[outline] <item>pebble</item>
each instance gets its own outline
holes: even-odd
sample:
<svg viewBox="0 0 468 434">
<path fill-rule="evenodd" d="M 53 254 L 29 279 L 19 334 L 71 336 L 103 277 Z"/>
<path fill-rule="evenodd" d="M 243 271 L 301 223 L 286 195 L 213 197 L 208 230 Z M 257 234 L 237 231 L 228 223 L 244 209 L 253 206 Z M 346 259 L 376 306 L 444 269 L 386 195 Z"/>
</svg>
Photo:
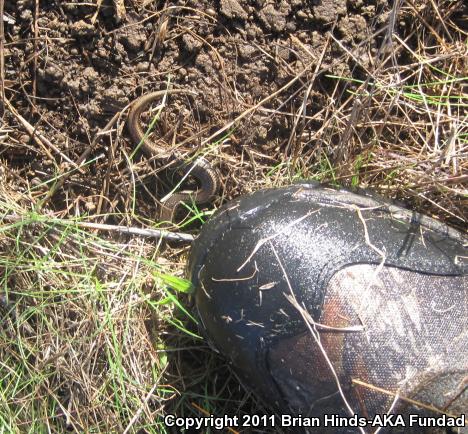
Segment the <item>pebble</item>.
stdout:
<svg viewBox="0 0 468 434">
<path fill-rule="evenodd" d="M 24 144 L 25 144 L 29 143 L 30 139 L 30 136 L 27 134 L 23 134 L 19 137 L 19 141 Z"/>
<path fill-rule="evenodd" d="M 136 71 L 139 72 L 144 72 L 148 71 L 149 67 L 149 63 L 145 61 L 146 62 L 141 62 L 136 65 Z"/>
</svg>

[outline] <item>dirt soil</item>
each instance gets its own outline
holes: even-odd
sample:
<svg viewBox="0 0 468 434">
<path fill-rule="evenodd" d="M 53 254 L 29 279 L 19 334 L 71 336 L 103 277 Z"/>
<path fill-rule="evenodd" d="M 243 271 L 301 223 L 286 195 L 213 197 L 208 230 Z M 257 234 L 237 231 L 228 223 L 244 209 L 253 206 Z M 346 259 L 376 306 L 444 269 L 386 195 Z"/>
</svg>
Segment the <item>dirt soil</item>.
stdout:
<svg viewBox="0 0 468 434">
<path fill-rule="evenodd" d="M 156 215 L 152 203 L 162 196 L 152 170 L 144 161 L 133 167 L 126 158 L 133 146 L 124 127 L 126 108 L 137 97 L 149 91 L 166 89 L 169 85 L 197 92 L 185 104 L 191 114 L 189 121 L 197 132 L 188 141 L 193 149 L 211 154 L 210 159 L 223 175 L 223 200 L 266 185 L 257 181 L 270 177 L 269 183 L 275 185 L 274 168 L 290 179 L 310 177 L 322 170 L 324 160 L 333 169 L 323 178 L 349 184 L 358 158 L 367 147 L 350 143 L 346 122 L 324 129 L 323 122 L 333 109 L 346 101 L 357 82 L 348 80 L 367 80 L 383 50 L 388 33 L 386 26 L 392 17 L 390 4 L 383 0 L 299 0 L 141 1 L 105 0 L 96 4 L 74 0 L 37 3 L 33 0 L 6 1 L 5 11 L 10 18 L 6 23 L 5 78 L 12 86 L 5 91 L 17 111 L 51 142 L 44 161 L 44 153 L 24 130 L 24 126 L 13 131 L 0 150 L 0 155 L 36 188 L 37 198 L 45 196 L 51 185 L 43 182 L 75 168 L 72 174 L 67 174 L 49 204 L 55 211 L 74 208 L 75 213 L 103 212 L 126 213 L 133 185 L 131 174 L 136 171 L 140 213 L 151 219 Z M 204 139 L 268 96 L 268 101 L 225 133 L 212 140 L 217 145 L 204 144 Z M 402 12 L 393 23 L 395 33 L 406 34 L 412 30 L 412 14 Z M 119 117 L 109 134 L 97 135 L 117 113 Z M 367 182 L 379 188 L 385 177 L 376 176 Z M 77 171 L 73 164 L 92 160 L 85 170 Z M 371 141 L 373 134 L 363 130 L 359 141 Z M 299 79 L 276 96 L 277 91 L 301 73 Z M 10 125 L 16 126 L 18 118 L 9 118 Z M 347 82 L 330 77 L 347 77 Z M 303 117 L 299 123 L 295 116 L 302 113 Z"/>
<path fill-rule="evenodd" d="M 307 132 L 319 130 L 323 117 L 322 111 L 336 83 L 325 74 L 365 79 L 364 72 L 384 35 L 372 36 L 373 31 L 388 19 L 389 7 L 384 0 L 366 1 L 327 0 L 319 1 L 279 1 L 245 0 L 149 2 L 120 2 L 103 1 L 100 7 L 80 1 L 42 2 L 36 12 L 34 0 L 6 1 L 5 10 L 16 24 L 6 24 L 5 78 L 13 83 L 7 94 L 15 108 L 57 148 L 48 150 L 55 161 L 37 160 L 42 154 L 28 134 L 15 131 L 1 153 L 31 184 L 36 185 L 73 167 L 67 160 L 79 162 L 84 152 L 88 160 L 97 159 L 84 173 L 74 172 L 49 204 L 57 210 L 74 205 L 75 212 L 127 210 L 131 170 L 124 170 L 127 163 L 122 153 L 130 154 L 133 145 L 124 127 L 125 113 L 114 126 L 114 138 L 107 135 L 96 143 L 95 138 L 116 113 L 121 113 L 136 97 L 150 91 L 165 89 L 170 81 L 173 86 L 195 91 L 197 95 L 188 103 L 201 133 L 193 139 L 193 149 L 199 148 L 201 140 L 279 89 L 309 66 L 309 71 L 284 92 L 272 98 L 253 114 L 237 124 L 230 137 L 214 150 L 211 159 L 225 177 L 224 192 L 230 197 L 254 188 L 253 180 L 264 177 L 267 169 L 284 162 L 286 157 L 301 148 L 303 156 L 302 167 L 307 167 L 317 141 L 310 142 Z M 320 70 L 307 105 L 308 120 L 291 136 L 295 113 L 303 102 L 302 90 L 316 68 Z M 354 52 L 359 62 L 343 54 L 364 42 L 362 48 Z M 150 194 L 158 187 L 154 179 L 148 179 Z M 43 195 L 49 186 L 44 184 L 35 191 Z M 144 178 L 145 168 L 139 167 L 136 172 Z M 150 218 L 154 210 L 140 210 Z M 13 126 L 18 119 L 9 119 Z M 334 37 L 327 36 L 332 29 Z"/>
</svg>

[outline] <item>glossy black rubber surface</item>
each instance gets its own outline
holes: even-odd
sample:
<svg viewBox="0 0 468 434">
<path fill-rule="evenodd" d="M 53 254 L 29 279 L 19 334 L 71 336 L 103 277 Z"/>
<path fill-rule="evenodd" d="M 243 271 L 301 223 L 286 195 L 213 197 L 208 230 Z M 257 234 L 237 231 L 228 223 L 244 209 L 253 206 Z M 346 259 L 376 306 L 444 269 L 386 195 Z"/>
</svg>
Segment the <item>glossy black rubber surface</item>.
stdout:
<svg viewBox="0 0 468 434">
<path fill-rule="evenodd" d="M 296 410 L 279 389 L 268 365 L 268 351 L 280 340 L 306 332 L 307 328 L 299 310 L 285 297 L 293 291 L 298 303 L 310 313 L 315 321 L 319 321 L 329 281 L 338 271 L 355 264 L 371 264 L 407 270 L 427 275 L 448 276 L 463 276 L 468 274 L 466 240 L 462 234 L 429 218 L 396 206 L 382 199 L 325 187 L 311 182 L 282 188 L 259 191 L 227 204 L 205 225 L 191 252 L 187 273 L 196 288 L 196 304 L 206 334 L 213 347 L 229 359 L 242 381 L 267 403 L 283 411 Z"/>
</svg>

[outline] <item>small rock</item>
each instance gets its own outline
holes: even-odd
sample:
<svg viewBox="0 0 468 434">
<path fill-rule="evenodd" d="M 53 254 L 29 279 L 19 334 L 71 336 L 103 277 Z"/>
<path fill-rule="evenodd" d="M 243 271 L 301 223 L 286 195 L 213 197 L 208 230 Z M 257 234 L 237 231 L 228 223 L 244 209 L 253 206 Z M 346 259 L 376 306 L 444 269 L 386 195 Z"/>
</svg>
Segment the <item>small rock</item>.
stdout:
<svg viewBox="0 0 468 434">
<path fill-rule="evenodd" d="M 254 40 L 256 36 L 257 32 L 257 28 L 254 26 L 249 26 L 246 30 L 246 35 L 248 40 Z"/>
<path fill-rule="evenodd" d="M 84 21 L 85 20 L 81 20 L 74 23 L 70 26 L 72 36 L 77 37 L 89 37 L 93 36 L 96 32 L 96 31 L 95 27 L 91 24 Z"/>
<path fill-rule="evenodd" d="M 102 58 L 106 58 L 108 57 L 108 53 L 106 49 L 104 47 L 100 47 L 95 51 L 96 55 Z"/>
<path fill-rule="evenodd" d="M 243 61 L 248 61 L 252 60 L 252 56 L 256 50 L 254 49 L 256 48 L 249 44 L 243 44 L 245 45 L 240 45 L 238 49 L 239 54 L 239 58 Z"/>
<path fill-rule="evenodd" d="M 85 135 L 88 133 L 89 133 L 90 129 L 89 123 L 87 119 L 83 117 L 80 117 L 80 118 L 75 124 L 76 131 L 80 134 Z"/>
<path fill-rule="evenodd" d="M 324 23 L 333 23 L 337 17 L 346 14 L 347 10 L 346 0 L 321 0 L 319 5 L 313 7 L 313 11 L 316 19 Z"/>
<path fill-rule="evenodd" d="M 213 66 L 212 61 L 209 55 L 203 53 L 199 55 L 198 55 L 195 62 L 197 66 L 198 67 L 203 71 L 207 73 L 212 73 L 213 71 Z"/>
<path fill-rule="evenodd" d="M 283 16 L 288 16 L 291 12 L 291 10 L 292 8 L 289 0 L 281 0 L 280 4 L 279 5 L 279 10 Z"/>
<path fill-rule="evenodd" d="M 127 51 L 134 52 L 138 52 L 143 46 L 145 39 L 144 34 L 140 32 L 130 32 L 123 34 L 119 36 L 119 40 Z"/>
<path fill-rule="evenodd" d="M 19 137 L 19 141 L 24 144 L 28 144 L 30 141 L 30 136 L 27 134 L 23 134 Z"/>
<path fill-rule="evenodd" d="M 264 126 L 260 125 L 257 129 L 257 138 L 263 141 L 264 141 L 267 139 L 268 135 L 268 129 Z"/>
<path fill-rule="evenodd" d="M 286 26 L 286 19 L 284 15 L 280 11 L 276 10 L 272 4 L 268 4 L 261 10 L 259 14 L 259 18 L 262 23 L 268 30 L 276 32 L 280 32 L 284 30 Z"/>
<path fill-rule="evenodd" d="M 73 95 L 77 95 L 79 92 L 80 87 L 80 83 L 79 80 L 75 80 L 71 79 L 72 80 L 65 80 L 66 85 L 69 90 Z"/>
<path fill-rule="evenodd" d="M 83 81 L 82 83 L 81 81 L 79 88 L 81 93 L 84 94 L 89 94 L 91 91 L 91 87 L 89 82 L 85 81 Z"/>
<path fill-rule="evenodd" d="M 120 110 L 127 105 L 129 101 L 128 96 L 128 91 L 120 85 L 115 84 L 103 91 L 100 97 L 102 106 L 104 110 L 112 112 L 116 112 Z"/>
<path fill-rule="evenodd" d="M 291 50 L 287 47 L 283 46 L 279 46 L 277 49 L 277 53 L 278 57 L 287 62 L 289 62 L 291 57 Z"/>
<path fill-rule="evenodd" d="M 91 99 L 88 103 L 84 109 L 81 109 L 82 113 L 86 111 L 89 115 L 94 117 L 97 116 L 102 115 L 102 112 L 100 106 L 95 99 Z"/>
<path fill-rule="evenodd" d="M 380 25 L 384 25 L 384 24 L 389 22 L 390 12 L 391 11 L 385 11 L 385 12 L 378 14 L 377 18 L 376 23 Z"/>
<path fill-rule="evenodd" d="M 183 48 L 189 53 L 194 53 L 198 52 L 201 48 L 203 44 L 200 40 L 196 38 L 193 35 L 185 33 L 182 37 Z"/>
<path fill-rule="evenodd" d="M 48 27 L 49 23 L 49 17 L 47 16 L 39 16 L 37 20 L 37 25 L 40 27 Z"/>
<path fill-rule="evenodd" d="M 112 57 L 114 61 L 118 64 L 122 63 L 122 59 L 126 58 L 126 52 L 123 46 L 120 42 L 115 42 L 114 46 L 114 50 L 112 52 Z"/>
<path fill-rule="evenodd" d="M 91 212 L 95 210 L 96 208 L 96 206 L 94 202 L 90 200 L 89 200 L 85 202 L 85 208 L 87 211 L 91 211 Z"/>
<path fill-rule="evenodd" d="M 323 45 L 324 41 L 325 43 L 325 38 L 322 32 L 314 31 L 313 31 L 311 35 L 311 39 L 313 44 L 316 45 Z"/>
<path fill-rule="evenodd" d="M 95 81 L 99 76 L 99 74 L 94 68 L 90 67 L 86 67 L 82 72 L 82 76 L 86 79 L 91 81 Z"/>
<path fill-rule="evenodd" d="M 135 68 L 137 72 L 144 72 L 149 70 L 149 62 L 139 62 L 136 66 L 136 68 Z"/>
<path fill-rule="evenodd" d="M 28 7 L 32 7 L 33 5 L 33 1 L 31 0 L 17 0 L 16 5 L 19 8 L 17 9 L 22 9 Z"/>
<path fill-rule="evenodd" d="M 246 20 L 249 18 L 247 13 L 237 0 L 220 0 L 220 11 L 226 18 L 233 19 L 239 19 Z"/>
<path fill-rule="evenodd" d="M 286 25 L 286 31 L 292 33 L 294 33 L 297 29 L 296 23 L 293 19 L 292 21 L 288 21 Z"/>
<path fill-rule="evenodd" d="M 368 5 L 361 8 L 361 14 L 370 18 L 374 16 L 376 13 L 376 9 L 374 5 Z"/>
<path fill-rule="evenodd" d="M 51 65 L 46 68 L 44 72 L 45 78 L 46 80 L 54 82 L 55 81 L 60 81 L 63 77 L 63 73 L 60 69 L 55 66 Z"/>
<path fill-rule="evenodd" d="M 32 11 L 30 9 L 27 9 L 23 10 L 20 16 L 23 21 L 31 21 L 33 17 Z"/>
<path fill-rule="evenodd" d="M 367 35 L 366 36 L 367 23 L 364 17 L 360 15 L 354 15 L 343 17 L 338 26 L 339 31 L 342 33 L 344 42 L 350 42 L 353 40 L 357 41 L 361 41 L 365 39 Z"/>
</svg>

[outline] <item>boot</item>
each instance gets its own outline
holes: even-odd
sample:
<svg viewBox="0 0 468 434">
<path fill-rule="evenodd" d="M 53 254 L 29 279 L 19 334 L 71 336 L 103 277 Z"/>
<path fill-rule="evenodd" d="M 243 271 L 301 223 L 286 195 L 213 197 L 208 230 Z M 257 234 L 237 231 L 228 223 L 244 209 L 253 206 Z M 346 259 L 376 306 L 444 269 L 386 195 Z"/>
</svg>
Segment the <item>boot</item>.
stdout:
<svg viewBox="0 0 468 434">
<path fill-rule="evenodd" d="M 187 273 L 196 289 L 195 299 L 203 330 L 211 346 L 227 358 L 243 384 L 274 412 L 292 418 L 283 420 L 283 427 L 295 416 L 304 432 L 374 432 L 379 426 L 379 414 L 393 414 L 391 421 L 387 420 L 380 432 L 439 432 L 420 424 L 432 420 L 448 428 L 468 412 L 468 258 L 467 240 L 463 234 L 432 219 L 370 195 L 325 187 L 318 184 L 304 183 L 282 188 L 259 191 L 225 205 L 203 228 L 191 251 Z M 364 426 L 339 426 L 343 424 L 360 423 Z M 303 425 L 314 421 L 320 425 L 309 427 Z"/>
</svg>

